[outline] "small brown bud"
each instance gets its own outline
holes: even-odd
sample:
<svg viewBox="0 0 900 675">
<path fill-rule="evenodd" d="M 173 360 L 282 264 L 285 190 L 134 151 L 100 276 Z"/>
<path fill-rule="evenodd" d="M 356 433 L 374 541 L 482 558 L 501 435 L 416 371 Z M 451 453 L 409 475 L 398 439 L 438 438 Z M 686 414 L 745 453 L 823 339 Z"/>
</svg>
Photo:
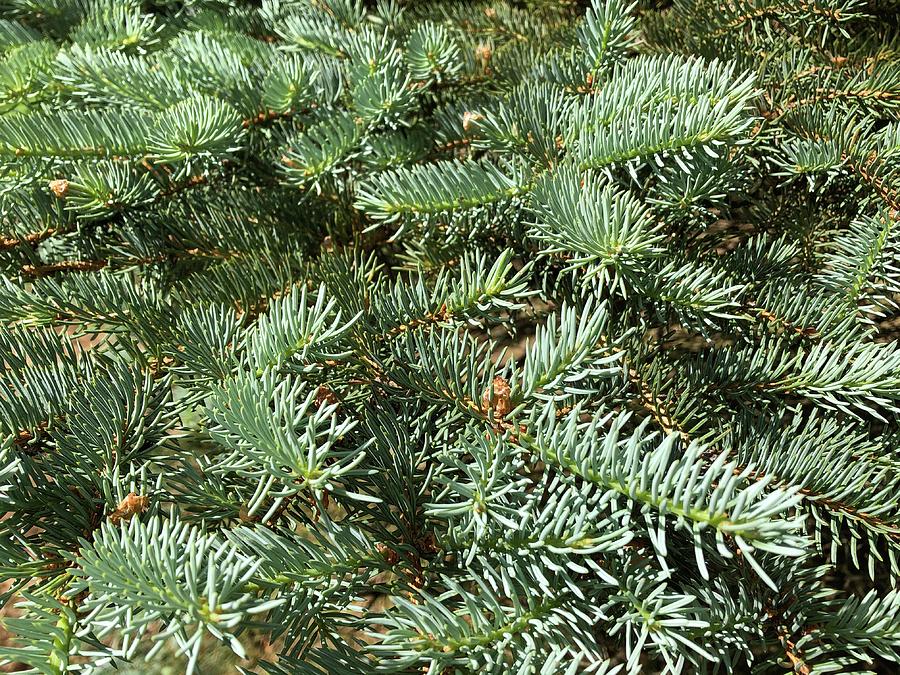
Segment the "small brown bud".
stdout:
<svg viewBox="0 0 900 675">
<path fill-rule="evenodd" d="M 415 547 L 423 557 L 429 557 L 438 552 L 438 547 L 434 536 L 431 532 L 427 532 L 417 537 L 414 543 Z"/>
<path fill-rule="evenodd" d="M 128 520 L 134 515 L 142 513 L 149 507 L 149 497 L 142 495 L 137 495 L 131 491 L 123 500 L 121 500 L 117 507 L 108 517 L 110 522 L 115 525 L 124 520 Z"/>
<path fill-rule="evenodd" d="M 511 388 L 508 382 L 502 377 L 497 376 L 493 378 L 491 385 L 483 393 L 481 402 L 483 412 L 493 411 L 495 419 L 501 419 L 511 411 Z"/>
<path fill-rule="evenodd" d="M 324 385 L 320 385 L 317 390 L 314 402 L 317 407 L 327 404 L 335 404 L 339 403 L 339 400 L 332 390 Z"/>
<path fill-rule="evenodd" d="M 67 196 L 69 188 L 69 182 L 65 179 L 57 179 L 49 181 L 49 189 L 57 199 L 63 199 Z"/>
<path fill-rule="evenodd" d="M 478 113 L 467 111 L 463 113 L 462 125 L 464 132 L 468 132 L 473 124 L 480 120 L 484 119 L 484 116 Z"/>
<path fill-rule="evenodd" d="M 376 543 L 376 551 L 382 556 L 389 565 L 395 565 L 399 560 L 399 555 L 393 549 L 382 543 Z"/>
<path fill-rule="evenodd" d="M 492 55 L 492 49 L 490 45 L 485 43 L 480 43 L 475 50 L 475 54 L 476 58 L 486 65 L 491 61 Z"/>
<path fill-rule="evenodd" d="M 452 313 L 448 309 L 446 303 L 444 303 L 433 316 L 434 319 L 438 321 L 446 321 L 451 317 Z"/>
</svg>

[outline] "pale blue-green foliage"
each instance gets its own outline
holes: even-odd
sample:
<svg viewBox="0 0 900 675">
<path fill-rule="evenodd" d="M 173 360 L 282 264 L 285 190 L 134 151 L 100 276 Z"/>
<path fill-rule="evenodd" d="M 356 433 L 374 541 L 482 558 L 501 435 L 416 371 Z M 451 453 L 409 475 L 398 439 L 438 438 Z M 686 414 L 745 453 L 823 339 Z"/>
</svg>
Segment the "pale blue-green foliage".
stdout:
<svg viewBox="0 0 900 675">
<path fill-rule="evenodd" d="M 416 107 L 416 96 L 412 83 L 416 67 L 413 63 L 406 64 L 401 46 L 386 35 L 375 30 L 369 29 L 353 34 L 348 46 L 349 67 L 348 80 L 352 84 L 350 94 L 355 109 L 360 117 L 371 126 L 383 125 L 392 128 L 406 125 L 405 119 Z M 407 57 L 415 58 L 415 53 L 407 53 Z"/>
<path fill-rule="evenodd" d="M 38 32 L 15 21 L 4 19 L 0 21 L 0 43 L 4 50 L 23 45 L 38 40 L 40 36 Z"/>
<path fill-rule="evenodd" d="M 462 69 L 461 54 L 458 46 L 454 41 L 448 31 L 442 26 L 434 24 L 424 23 L 411 33 L 406 43 L 407 59 L 412 77 L 418 80 L 426 82 L 431 81 L 440 82 L 448 77 L 452 77 Z"/>
<path fill-rule="evenodd" d="M 513 198 L 526 192 L 530 185 L 521 171 L 510 172 L 491 163 L 449 161 L 415 166 L 409 169 L 398 169 L 379 176 L 377 180 L 361 186 L 358 192 L 357 206 L 372 212 L 375 218 L 391 221 L 410 215 L 416 217 L 445 216 L 453 211 L 481 206 Z"/>
<path fill-rule="evenodd" d="M 316 390 L 307 391 L 302 380 L 277 380 L 275 369 L 268 369 L 260 375 L 241 375 L 225 381 L 211 392 L 207 411 L 211 425 L 210 436 L 233 453 L 222 457 L 209 471 L 224 473 L 236 473 L 250 477 L 259 477 L 258 487 L 247 508 L 251 516 L 269 497 L 284 498 L 303 492 L 311 492 L 319 497 L 325 489 L 344 495 L 338 483 L 354 470 L 365 457 L 364 448 L 339 450 L 334 447 L 356 424 L 355 420 L 337 418 L 334 406 L 315 406 Z M 272 512 L 281 504 L 277 500 L 270 508 Z"/>
<path fill-rule="evenodd" d="M 488 343 L 480 342 L 468 332 L 444 331 L 430 331 L 426 326 L 402 332 L 389 346 L 392 351 L 387 373 L 401 387 L 418 389 L 424 398 L 434 402 L 452 406 L 469 415 L 481 418 L 485 416 L 480 404 L 481 397 L 491 382 L 496 367 L 492 361 Z M 419 358 L 413 362 L 404 361 L 403 354 L 416 354 Z"/>
<path fill-rule="evenodd" d="M 287 182 L 302 184 L 314 183 L 332 172 L 340 173 L 344 170 L 346 161 L 352 157 L 360 142 L 363 130 L 351 114 L 340 111 L 335 111 L 320 122 L 311 126 L 295 137 L 290 138 L 280 159 Z"/>
<path fill-rule="evenodd" d="M 811 658 L 818 658 L 824 654 L 847 651 L 851 658 L 859 659 L 864 652 L 869 651 L 889 660 L 894 659 L 893 652 L 897 645 L 898 603 L 900 603 L 900 594 L 895 590 L 880 598 L 873 590 L 861 598 L 852 598 L 833 608 L 832 612 L 823 612 L 821 618 L 823 626 L 800 639 L 798 646 L 802 648 L 807 644 L 814 645 L 810 651 Z M 827 635 L 823 645 L 816 644 L 817 638 Z"/>
<path fill-rule="evenodd" d="M 263 87 L 263 101 L 268 109 L 278 112 L 285 112 L 305 106 L 314 100 L 314 87 L 319 74 L 307 66 L 306 62 L 297 56 L 287 59 L 278 59 L 267 74 Z"/>
<path fill-rule="evenodd" d="M 896 345 L 900 131 L 900 72 L 889 8 L 854 0 L 794 4 L 767 0 L 646 2 L 267 0 L 261 1 L 8 0 L 0 6 L 0 420 L 0 581 L 18 616 L 1 620 L 10 638 L 0 658 L 49 675 L 119 668 L 147 653 L 175 652 L 190 672 L 202 672 L 205 645 L 218 641 L 244 669 L 287 673 L 580 673 L 863 672 L 900 659 L 898 438 L 900 354 Z"/>
<path fill-rule="evenodd" d="M 95 111 L 83 112 L 39 110 L 39 111 L 4 116 L 0 122 L 3 138 L 0 151 L 3 155 L 40 158 L 51 156 L 70 158 L 103 157 L 110 155 L 134 155 L 142 153 L 146 148 L 146 142 L 140 131 L 154 126 L 155 118 L 145 112 L 126 111 L 113 113 L 109 111 L 101 113 Z"/>
<path fill-rule="evenodd" d="M 186 33 L 170 43 L 166 55 L 168 60 L 182 79 L 192 82 L 193 87 L 209 95 L 225 98 L 244 117 L 251 115 L 259 109 L 259 98 L 258 83 L 253 82 L 251 71 L 244 63 L 244 59 L 239 52 L 226 46 L 222 41 L 201 31 Z"/>
<path fill-rule="evenodd" d="M 836 415 L 827 412 L 812 415 L 809 419 L 797 420 L 783 429 L 774 429 L 750 418 L 739 419 L 730 430 L 723 444 L 742 464 L 755 467 L 758 472 L 800 485 L 817 496 L 805 503 L 822 526 L 816 530 L 819 536 L 838 536 L 841 526 L 846 526 L 856 533 L 852 540 L 850 555 L 859 561 L 859 546 L 862 541 L 877 549 L 879 537 L 894 537 L 900 530 L 890 522 L 898 507 L 896 502 L 897 482 L 896 460 L 883 453 L 879 441 L 868 438 L 861 426 L 847 428 L 839 423 Z M 852 507 L 865 499 L 868 516 L 858 516 Z M 891 558 L 897 554 L 889 548 Z M 837 548 L 833 548 L 832 556 L 837 555 Z"/>
<path fill-rule="evenodd" d="M 764 493 L 768 479 L 746 482 L 749 471 L 739 472 L 724 452 L 708 465 L 702 462 L 703 447 L 690 445 L 678 459 L 673 459 L 673 450 L 678 441 L 677 435 L 671 434 L 650 452 L 642 451 L 655 437 L 646 434 L 642 425 L 627 439 L 620 439 L 619 430 L 628 419 L 627 415 L 611 419 L 611 432 L 604 436 L 595 432 L 610 423 L 610 416 L 595 416 L 585 426 L 579 423 L 581 411 L 577 407 L 564 420 L 556 421 L 553 407 L 548 407 L 536 421 L 532 431 L 522 440 L 547 462 L 565 469 L 605 490 L 614 505 L 619 498 L 624 498 L 641 508 L 645 516 L 648 536 L 657 554 L 664 558 L 667 552 L 665 522 L 671 517 L 677 529 L 683 528 L 692 531 L 697 565 L 702 577 L 709 577 L 704 549 L 713 549 L 726 558 L 733 555 L 725 545 L 725 536 L 733 537 L 740 553 L 767 584 L 775 585 L 751 553 L 755 550 L 774 552 L 783 555 L 801 555 L 805 541 L 795 534 L 802 522 L 796 517 L 772 518 L 793 508 L 800 500 L 796 489 Z"/>
<path fill-rule="evenodd" d="M 704 105 L 699 111 L 707 110 L 727 101 L 729 106 L 720 110 L 740 110 L 755 93 L 754 79 L 751 75 L 737 71 L 734 66 L 716 61 L 707 62 L 703 60 L 653 56 L 640 56 L 629 60 L 612 72 L 599 90 L 579 100 L 580 105 L 574 110 L 575 120 L 579 125 L 572 128 L 573 137 L 579 137 L 582 132 L 608 128 L 621 113 L 623 104 L 648 115 L 647 119 L 668 102 L 668 111 L 692 110 L 695 106 Z"/>
<path fill-rule="evenodd" d="M 56 55 L 55 77 L 72 95 L 90 103 L 108 101 L 112 98 L 126 106 L 164 109 L 187 97 L 190 93 L 169 63 L 161 62 L 152 68 L 147 68 L 145 59 L 107 48 L 97 48 L 89 43 L 83 45 L 75 43 L 68 51 L 61 51 Z"/>
<path fill-rule="evenodd" d="M 152 335 L 157 327 L 168 318 L 168 308 L 164 307 L 162 295 L 151 283 L 136 283 L 124 276 L 108 274 L 74 274 L 65 279 L 44 278 L 35 280 L 30 288 L 23 288 L 5 280 L 4 294 L 0 294 L 3 317 L 11 326 L 34 327 L 53 325 L 56 321 L 89 322 L 113 326 L 130 325 L 136 330 L 147 329 L 147 336 Z"/>
<path fill-rule="evenodd" d="M 745 169 L 723 157 L 712 158 L 705 154 L 694 154 L 690 160 L 682 160 L 689 170 L 684 172 L 680 167 L 665 166 L 658 170 L 659 181 L 649 191 L 647 201 L 652 204 L 663 214 L 678 218 L 696 217 L 699 221 L 714 216 L 719 208 L 726 204 L 729 197 L 744 192 L 748 183 Z"/>
<path fill-rule="evenodd" d="M 126 205 L 135 205 L 146 204 L 156 196 L 157 184 L 150 174 L 136 174 L 121 164 L 113 162 L 103 164 L 94 162 L 75 165 L 72 177 L 68 182 L 68 195 L 66 207 L 78 213 L 80 217 L 86 221 L 108 218 Z"/>
<path fill-rule="evenodd" d="M 598 385 L 593 378 L 621 378 L 624 374 L 622 365 L 623 353 L 612 344 L 608 344 L 609 315 L 607 307 L 603 304 L 596 306 L 589 298 L 580 313 L 572 306 L 563 305 L 558 313 L 550 317 L 545 325 L 539 328 L 525 355 L 521 376 L 522 382 L 521 391 L 513 391 L 514 400 L 533 398 L 546 400 L 563 399 L 576 395 L 595 393 Z"/>
<path fill-rule="evenodd" d="M 235 312 L 230 308 L 223 305 L 195 306 L 181 314 L 175 328 L 179 350 L 181 376 L 190 381 L 225 379 L 236 369 L 236 348 L 241 332 L 241 323 Z"/>
<path fill-rule="evenodd" d="M 189 160 L 197 161 L 215 154 L 222 154 L 235 151 L 239 148 L 240 138 L 240 119 L 230 106 L 215 99 L 196 97 L 181 102 L 166 110 L 166 114 L 160 117 L 156 127 L 148 140 L 149 157 L 153 160 L 167 162 L 176 162 L 180 160 Z M 185 166 L 191 167 L 190 161 Z"/>
<path fill-rule="evenodd" d="M 821 283 L 844 298 L 849 305 L 861 304 L 865 306 L 865 310 L 877 315 L 889 310 L 893 305 L 892 295 L 900 290 L 900 270 L 896 267 L 898 240 L 897 223 L 889 213 L 881 212 L 874 216 L 867 216 L 852 222 L 848 230 L 835 238 L 832 252 L 824 258 L 824 267 L 821 277 Z"/>
<path fill-rule="evenodd" d="M 428 320 L 450 322 L 464 319 L 474 323 L 476 318 L 489 319 L 495 311 L 513 311 L 524 307 L 522 299 L 531 294 L 522 280 L 529 270 L 514 270 L 512 262 L 512 251 L 506 250 L 493 263 L 484 256 L 464 256 L 460 262 L 459 270 L 452 273 L 443 268 L 434 280 L 421 272 L 412 279 L 376 286 L 368 297 L 369 306 L 362 319 L 371 328 L 383 334 L 399 333 Z"/>
<path fill-rule="evenodd" d="M 704 335 L 722 319 L 734 319 L 739 309 L 741 296 L 745 291 L 745 285 L 733 283 L 726 271 L 692 263 L 681 264 L 677 261 L 671 261 L 660 269 L 657 276 L 651 280 L 637 283 L 637 291 L 645 294 L 665 307 L 676 316 L 681 324 L 697 330 Z"/>
<path fill-rule="evenodd" d="M 482 566 L 483 576 L 475 579 L 472 590 L 465 589 L 450 577 L 443 580 L 448 588 L 442 599 L 424 595 L 422 604 L 415 604 L 401 598 L 397 600 L 397 611 L 379 622 L 388 629 L 384 639 L 374 652 L 410 654 L 391 665 L 396 668 L 419 660 L 415 655 L 423 653 L 448 665 L 497 673 L 548 672 L 538 669 L 546 661 L 553 665 L 588 662 L 588 672 L 609 672 L 590 627 L 599 617 L 598 609 L 574 611 L 577 595 L 564 585 L 543 584 L 529 572 L 526 559 L 521 566 L 513 563 L 503 567 Z M 534 636 L 565 635 L 565 644 L 545 651 L 532 639 L 523 639 L 519 631 L 522 625 L 532 625 Z M 478 648 L 486 638 L 512 651 L 512 660 L 495 660 Z M 462 601 L 461 612 L 448 612 L 441 601 L 457 595 Z M 517 598 L 511 605 L 498 602 L 498 594 Z M 529 588 L 527 593 L 516 592 Z"/>
<path fill-rule="evenodd" d="M 29 641 L 29 646 L 19 648 L 6 646 L 0 647 L 0 657 L 34 668 L 31 672 L 46 673 L 59 672 L 62 665 L 66 663 L 69 649 L 73 640 L 74 627 L 77 623 L 77 617 L 72 607 L 51 598 L 23 594 L 23 601 L 17 605 L 17 609 L 27 614 L 27 618 L 7 618 L 4 622 L 5 628 Z"/>
<path fill-rule="evenodd" d="M 474 147 L 500 151 L 520 153 L 552 166 L 563 151 L 561 135 L 565 129 L 570 108 L 574 103 L 562 87 L 547 83 L 535 85 L 528 83 L 515 89 L 507 100 L 495 102 L 493 107 L 480 109 L 469 116 L 470 133 Z"/>
<path fill-rule="evenodd" d="M 154 16 L 142 12 L 138 2 L 118 2 L 114 0 L 97 0 L 86 4 L 80 22 L 71 29 L 71 40 L 76 43 L 92 43 L 120 50 L 135 49 L 139 51 L 155 45 L 162 27 Z"/>
<path fill-rule="evenodd" d="M 431 147 L 433 141 L 422 127 L 415 126 L 409 129 L 401 128 L 387 131 L 377 135 L 370 135 L 367 139 L 359 158 L 365 167 L 376 170 L 385 170 L 398 165 L 411 163 L 425 159 Z"/>
<path fill-rule="evenodd" d="M 114 474 L 119 471 L 126 471 L 130 464 L 138 465 L 153 455 L 160 455 L 168 434 L 176 422 L 171 400 L 171 393 L 165 382 L 155 382 L 148 374 L 122 363 L 111 363 L 101 372 L 87 372 L 80 384 L 94 388 L 99 395 L 96 401 L 70 400 L 65 407 L 69 426 L 76 434 L 54 434 L 59 460 L 69 459 L 73 468 L 81 461 L 100 474 Z"/>
<path fill-rule="evenodd" d="M 575 156 L 581 167 L 594 169 L 656 158 L 661 161 L 671 155 L 677 163 L 681 154 L 690 159 L 691 151 L 704 152 L 712 157 L 719 157 L 723 146 L 736 140 L 750 129 L 752 120 L 742 105 L 733 105 L 726 97 L 714 104 L 704 98 L 688 106 L 671 100 L 648 104 L 646 111 L 640 107 L 632 108 L 629 115 L 612 120 L 609 124 L 596 127 L 579 135 L 576 143 Z M 586 116 L 595 119 L 601 112 L 593 106 L 588 113 L 580 112 L 581 120 Z"/>
<path fill-rule="evenodd" d="M 91 599 L 86 608 L 91 614 L 99 634 L 118 628 L 123 614 L 128 614 L 128 625 L 122 633 L 131 638 L 140 637 L 151 623 L 165 617 L 167 628 L 153 638 L 160 641 L 171 636 L 194 662 L 199 652 L 203 631 L 228 642 L 240 656 L 244 651 L 234 632 L 245 618 L 262 613 L 280 604 L 282 600 L 259 600 L 244 594 L 244 586 L 254 578 L 259 564 L 216 536 L 204 533 L 185 523 L 153 517 L 146 523 L 134 519 L 127 528 L 104 527 L 76 559 L 79 571 L 72 588 L 73 596 L 83 588 L 90 590 Z M 128 598 L 135 608 L 124 606 L 116 598 Z M 128 653 L 127 641 L 122 651 Z"/>
<path fill-rule="evenodd" d="M 5 434 L 11 434 L 18 430 L 32 427 L 49 412 L 62 406 L 84 372 L 80 349 L 70 341 L 62 340 L 51 330 L 27 331 L 7 331 L 0 332 L 0 344 L 4 344 L 1 358 L 5 377 L 0 385 L 3 394 L 0 400 L 3 410 L 3 425 Z"/>
<path fill-rule="evenodd" d="M 468 565 L 478 556 L 526 555 L 539 557 L 542 565 L 561 574 L 567 566 L 574 571 L 588 568 L 601 575 L 606 574 L 590 556 L 614 551 L 630 541 L 633 535 L 624 524 L 625 511 L 608 510 L 609 498 L 588 483 L 581 485 L 560 476 L 543 475 L 536 483 L 537 490 L 525 490 L 534 482 L 521 474 L 525 462 L 515 446 L 499 436 L 466 439 L 443 460 L 447 473 L 435 476 L 435 483 L 441 486 L 440 499 L 428 505 L 428 514 L 448 521 L 451 546 L 465 552 Z M 467 453 L 476 458 L 474 462 L 463 461 Z M 583 557 L 575 561 L 574 555 Z"/>
<path fill-rule="evenodd" d="M 533 192 L 532 209 L 535 215 L 535 235 L 548 244 L 547 253 L 570 252 L 575 253 L 570 262 L 574 269 L 589 265 L 592 273 L 598 275 L 601 283 L 625 285 L 624 279 L 617 282 L 617 276 L 632 277 L 647 264 L 647 259 L 658 256 L 661 251 L 658 245 L 661 239 L 644 204 L 629 193 L 617 189 L 571 167 L 566 167 L 545 178 Z"/>
<path fill-rule="evenodd" d="M 7 112 L 15 108 L 22 103 L 28 104 L 39 101 L 43 98 L 45 88 L 51 77 L 51 66 L 57 51 L 56 46 L 48 41 L 37 40 L 32 42 L 28 42 L 9 50 L 0 61 L 2 68 L 0 72 L 0 110 Z"/>
<path fill-rule="evenodd" d="M 634 28 L 635 20 L 633 15 L 634 5 L 627 5 L 617 1 L 599 4 L 595 3 L 588 10 L 577 32 L 579 42 L 584 52 L 584 59 L 588 65 L 591 76 L 595 78 L 617 64 L 623 62 L 631 46 L 630 34 Z"/>
<path fill-rule="evenodd" d="M 334 299 L 328 297 L 324 287 L 320 287 L 313 303 L 308 302 L 306 287 L 291 292 L 285 297 L 273 302 L 268 312 L 246 336 L 246 352 L 249 363 L 260 375 L 265 367 L 275 367 L 296 363 L 299 368 L 329 360 L 346 358 L 351 353 L 341 346 L 342 339 L 350 330 L 358 316 L 344 318 Z"/>
</svg>

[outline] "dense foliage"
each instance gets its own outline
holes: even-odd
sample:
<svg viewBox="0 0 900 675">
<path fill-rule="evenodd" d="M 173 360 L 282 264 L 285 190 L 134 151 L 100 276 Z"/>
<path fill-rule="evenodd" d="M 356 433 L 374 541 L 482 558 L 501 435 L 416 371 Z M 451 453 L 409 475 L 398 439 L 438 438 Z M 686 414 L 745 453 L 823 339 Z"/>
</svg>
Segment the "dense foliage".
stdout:
<svg viewBox="0 0 900 675">
<path fill-rule="evenodd" d="M 569 1 L 235 0 L 0 0 L 0 488 L 0 572 L 9 638 L 0 657 L 52 675 L 131 661 L 151 644 L 177 647 L 191 671 L 212 639 L 243 655 L 249 640 L 265 635 L 279 654 L 247 665 L 271 673 L 401 673 L 894 672 L 900 653 L 900 453 L 900 353 L 892 333 L 900 318 L 900 8 L 894 0 Z"/>
</svg>

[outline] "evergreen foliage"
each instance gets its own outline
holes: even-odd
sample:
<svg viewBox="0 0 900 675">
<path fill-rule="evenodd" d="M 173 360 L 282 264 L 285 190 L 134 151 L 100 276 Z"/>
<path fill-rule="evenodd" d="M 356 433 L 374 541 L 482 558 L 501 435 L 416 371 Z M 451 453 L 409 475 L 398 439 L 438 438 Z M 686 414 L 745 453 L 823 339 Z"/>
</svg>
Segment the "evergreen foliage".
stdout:
<svg viewBox="0 0 900 675">
<path fill-rule="evenodd" d="M 178 650 L 192 673 L 211 639 L 244 656 L 251 637 L 266 634 L 278 655 L 245 665 L 270 674 L 377 673 L 897 672 L 900 644 L 900 354 L 894 333 L 900 314 L 900 9 L 896 0 L 637 0 L 404 1 L 320 0 L 0 0 L 0 496 L 0 572 L 8 638 L 0 658 L 46 674 L 96 671 L 162 648 Z"/>
</svg>

